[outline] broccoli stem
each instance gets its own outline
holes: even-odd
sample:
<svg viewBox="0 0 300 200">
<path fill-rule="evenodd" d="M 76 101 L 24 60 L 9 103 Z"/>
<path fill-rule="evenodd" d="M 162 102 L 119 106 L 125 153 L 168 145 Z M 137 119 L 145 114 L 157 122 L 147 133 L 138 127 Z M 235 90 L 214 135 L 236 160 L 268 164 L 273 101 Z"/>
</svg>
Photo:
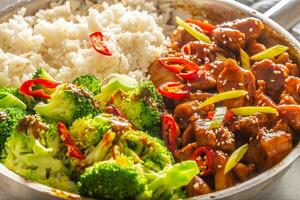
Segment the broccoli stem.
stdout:
<svg viewBox="0 0 300 200">
<path fill-rule="evenodd" d="M 27 108 L 26 104 L 24 103 L 19 99 L 13 95 L 6 92 L 2 92 L 4 93 L 0 93 L 0 106 L 1 108 L 14 107 L 18 107 L 24 110 Z"/>
<path fill-rule="evenodd" d="M 176 189 L 186 185 L 190 182 L 193 177 L 199 173 L 199 169 L 197 165 L 194 161 L 186 161 L 181 163 L 175 164 L 176 165 L 170 167 L 166 167 L 163 171 L 159 172 L 157 176 L 158 178 L 154 179 L 148 186 L 148 189 L 153 191 L 152 194 L 153 194 L 152 198 L 155 199 L 159 199 L 166 195 L 169 196 L 168 193 L 171 193 Z M 149 175 L 148 174 L 148 178 L 153 178 L 153 176 L 149 177 Z"/>
<path fill-rule="evenodd" d="M 102 161 L 106 159 L 109 151 L 110 149 L 113 145 L 113 141 L 115 138 L 116 134 L 113 132 L 109 130 L 104 134 L 102 139 L 92 152 L 82 161 L 81 165 L 84 166 L 88 166 L 96 162 Z"/>
<path fill-rule="evenodd" d="M 67 108 L 69 107 L 67 106 L 61 106 L 62 102 L 58 101 L 52 101 L 51 103 L 45 104 L 39 104 L 34 108 L 37 113 L 42 116 L 45 116 L 51 119 L 58 121 L 60 120 L 69 118 L 68 114 L 69 112 Z"/>
</svg>

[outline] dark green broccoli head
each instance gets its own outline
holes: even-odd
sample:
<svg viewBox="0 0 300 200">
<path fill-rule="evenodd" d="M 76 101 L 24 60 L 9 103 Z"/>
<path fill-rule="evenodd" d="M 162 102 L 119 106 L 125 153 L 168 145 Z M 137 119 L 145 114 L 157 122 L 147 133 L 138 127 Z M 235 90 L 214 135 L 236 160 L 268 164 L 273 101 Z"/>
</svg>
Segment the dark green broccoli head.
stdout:
<svg viewBox="0 0 300 200">
<path fill-rule="evenodd" d="M 112 117 L 111 115 L 107 114 L 101 114 L 94 117 L 91 115 L 78 119 L 74 121 L 69 129 L 70 133 L 72 137 L 76 142 L 77 146 L 82 150 L 85 150 L 92 147 L 97 145 L 100 141 L 102 138 L 103 134 L 111 128 L 112 122 L 110 118 Z"/>
<path fill-rule="evenodd" d="M 8 139 L 5 146 L 5 157 L 3 160 L 4 165 L 13 171 L 31 180 L 35 181 L 60 189 L 68 191 L 75 191 L 74 184 L 68 177 L 68 170 L 64 165 L 64 161 L 60 159 L 60 140 L 57 129 L 56 123 L 49 124 L 42 122 L 34 116 L 26 116 L 25 118 L 21 119 L 18 126 L 18 130 L 15 130 Z"/>
<path fill-rule="evenodd" d="M 95 95 L 99 94 L 101 91 L 101 82 L 93 75 L 89 75 L 90 74 L 86 75 L 80 76 L 76 78 L 71 82 L 74 84 L 79 86 Z"/>
<path fill-rule="evenodd" d="M 70 124 L 75 120 L 90 114 L 94 115 L 99 113 L 97 103 L 94 99 L 92 95 L 91 95 L 83 89 L 76 86 L 72 84 L 62 84 L 57 87 L 55 92 L 51 96 L 47 104 L 39 104 L 33 109 L 40 115 L 46 117 L 53 120 L 60 121 Z"/>
<path fill-rule="evenodd" d="M 96 163 L 92 166 L 86 169 L 84 173 L 80 177 L 78 184 L 78 190 L 81 195 L 102 199 L 136 199 L 137 196 L 144 192 L 147 181 L 143 175 L 139 173 L 137 169 L 132 162 L 121 162 L 113 160 L 108 160 L 110 161 L 105 161 Z"/>
<path fill-rule="evenodd" d="M 155 87 L 152 82 L 148 81 L 142 83 L 134 89 L 126 93 L 121 91 L 115 93 L 112 97 L 112 102 L 126 117 L 137 129 L 147 132 L 153 136 L 159 136 L 160 131 L 161 115 L 164 109 L 164 105 L 162 96 L 158 93 Z"/>
<path fill-rule="evenodd" d="M 18 124 L 19 120 L 23 118 L 26 114 L 24 110 L 19 108 L 9 107 L 7 108 L 0 108 L 0 151 L 1 153 L 5 145 L 5 143 L 7 139 L 12 133 L 15 129 Z"/>
</svg>

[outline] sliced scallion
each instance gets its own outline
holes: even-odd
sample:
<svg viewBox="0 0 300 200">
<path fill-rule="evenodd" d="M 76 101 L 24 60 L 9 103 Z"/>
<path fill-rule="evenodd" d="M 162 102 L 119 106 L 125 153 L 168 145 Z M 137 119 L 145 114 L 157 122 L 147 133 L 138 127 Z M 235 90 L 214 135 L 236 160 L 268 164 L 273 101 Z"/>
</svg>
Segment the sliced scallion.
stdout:
<svg viewBox="0 0 300 200">
<path fill-rule="evenodd" d="M 249 70 L 250 68 L 250 59 L 247 53 L 241 48 L 240 49 L 240 55 L 242 66 L 243 68 Z"/>
<path fill-rule="evenodd" d="M 217 53 L 216 56 L 217 54 L 217 58 L 215 58 L 219 61 L 223 61 L 227 60 L 227 58 L 221 54 Z"/>
<path fill-rule="evenodd" d="M 231 90 L 233 91 L 229 91 L 221 93 L 218 94 L 205 100 L 202 104 L 199 105 L 199 108 L 202 108 L 208 105 L 213 104 L 217 102 L 218 102 L 229 99 L 234 99 L 239 97 L 244 96 L 248 94 L 248 92 L 244 90 Z"/>
<path fill-rule="evenodd" d="M 256 61 L 266 59 L 271 59 L 275 57 L 288 50 L 289 48 L 285 46 L 281 45 L 276 45 L 272 47 L 265 50 L 254 55 L 250 57 L 251 60 L 255 60 Z"/>
<path fill-rule="evenodd" d="M 196 30 L 191 26 L 180 18 L 181 17 L 176 17 L 176 23 L 186 30 L 187 32 L 197 39 L 206 43 L 211 43 L 211 42 L 210 38 L 206 36 L 206 35 Z"/>
<path fill-rule="evenodd" d="M 243 145 L 234 151 L 229 158 L 225 166 L 224 173 L 225 174 L 227 173 L 236 166 L 243 157 L 247 151 L 248 149 L 248 144 L 244 144 L 246 145 Z"/>
<path fill-rule="evenodd" d="M 227 111 L 227 108 L 225 107 L 217 107 L 216 110 L 215 115 L 214 113 L 213 119 L 209 122 L 208 123 L 208 129 L 214 129 L 219 128 L 222 124 Z"/>
<path fill-rule="evenodd" d="M 244 107 L 234 108 L 230 110 L 236 115 L 239 116 L 249 116 L 257 113 L 261 113 L 274 114 L 277 116 L 278 116 L 278 112 L 275 108 L 266 106 L 259 107 L 253 106 L 246 106 L 248 107 Z"/>
</svg>

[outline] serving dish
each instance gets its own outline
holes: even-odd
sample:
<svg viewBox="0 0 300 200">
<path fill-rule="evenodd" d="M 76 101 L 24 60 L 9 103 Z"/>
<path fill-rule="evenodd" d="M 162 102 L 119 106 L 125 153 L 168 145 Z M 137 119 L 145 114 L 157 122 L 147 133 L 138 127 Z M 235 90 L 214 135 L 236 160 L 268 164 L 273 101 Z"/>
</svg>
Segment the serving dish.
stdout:
<svg viewBox="0 0 300 200">
<path fill-rule="evenodd" d="M 223 0 L 217 0 L 213 1 L 205 0 L 186 0 L 184 1 L 174 1 L 173 6 L 184 10 L 188 10 L 193 16 L 201 16 L 203 19 L 208 18 L 212 21 L 219 23 L 226 21 L 244 17 L 253 16 L 262 20 L 267 27 L 263 37 L 268 38 L 268 42 L 270 45 L 279 43 L 290 47 L 290 53 L 297 64 L 299 65 L 300 61 L 300 52 L 299 54 L 300 44 L 288 32 L 272 20 L 266 18 L 272 15 L 272 10 L 268 12 L 264 15 L 253 10 L 248 7 L 233 1 Z M 300 144 L 298 144 L 290 154 L 280 163 L 271 169 L 263 173 L 248 181 L 231 188 L 199 197 L 195 197 L 194 199 L 246 199 L 258 194 L 274 182 L 278 180 L 289 168 L 294 161 L 300 156 Z M 71 194 L 53 189 L 43 185 L 27 181 L 7 169 L 2 165 L 0 165 L 0 177 L 2 184 L 2 186 L 13 199 L 85 199 L 77 195 Z M 20 1 L 2 1 L 0 4 L 0 16 L 2 21 L 6 20 L 21 7 L 25 7 L 29 10 L 27 14 L 35 13 L 38 9 L 46 8 L 50 1 L 41 1 L 35 0 L 29 1 L 18 0 Z M 280 6 L 288 7 L 293 4 L 284 4 Z M 289 1 L 289 3 L 297 3 L 297 1 Z M 280 17 L 277 12 L 276 18 Z"/>
</svg>

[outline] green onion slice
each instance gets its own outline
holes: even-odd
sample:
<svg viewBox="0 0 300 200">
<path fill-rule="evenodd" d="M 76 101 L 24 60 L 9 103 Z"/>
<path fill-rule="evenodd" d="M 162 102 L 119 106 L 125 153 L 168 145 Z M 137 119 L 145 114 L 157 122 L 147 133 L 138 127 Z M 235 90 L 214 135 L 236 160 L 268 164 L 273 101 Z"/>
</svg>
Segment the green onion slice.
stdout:
<svg viewBox="0 0 300 200">
<path fill-rule="evenodd" d="M 19 99 L 13 95 L 9 93 L 5 92 L 1 92 L 0 95 L 0 106 L 1 108 L 12 107 L 18 107 L 24 110 L 27 108 L 26 104 L 24 103 Z"/>
<path fill-rule="evenodd" d="M 241 48 L 240 49 L 240 54 L 242 66 L 243 68 L 249 70 L 250 68 L 250 59 L 247 53 Z"/>
<path fill-rule="evenodd" d="M 215 114 L 214 114 L 213 118 L 209 123 L 208 121 L 209 125 L 208 123 L 208 129 L 214 129 L 219 128 L 222 124 L 227 111 L 227 108 L 225 107 L 217 107 L 216 110 Z"/>
<path fill-rule="evenodd" d="M 225 100 L 230 99 L 234 99 L 239 97 L 244 96 L 248 94 L 248 92 L 244 90 L 231 90 L 233 91 L 229 91 L 221 93 L 218 94 L 205 100 L 202 104 L 199 105 L 199 108 L 202 108 L 208 105 L 212 104 Z"/>
<path fill-rule="evenodd" d="M 224 175 L 236 166 L 243 157 L 247 151 L 248 149 L 248 144 L 244 144 L 246 145 L 243 145 L 234 151 L 229 158 L 225 166 L 224 173 Z"/>
<path fill-rule="evenodd" d="M 217 55 L 216 59 L 219 61 L 223 61 L 227 60 L 227 58 L 221 54 L 217 53 L 216 55 Z"/>
<path fill-rule="evenodd" d="M 289 48 L 285 46 L 281 45 L 278 45 L 274 46 L 254 55 L 250 57 L 251 60 L 255 60 L 256 61 L 264 59 L 271 59 L 284 52 L 288 50 Z"/>
<path fill-rule="evenodd" d="M 261 113 L 274 114 L 277 116 L 278 116 L 278 112 L 275 108 L 266 106 L 259 107 L 253 106 L 246 106 L 248 107 L 244 107 L 234 108 L 230 110 L 236 115 L 239 116 L 247 116 L 252 115 L 257 113 Z"/>
<path fill-rule="evenodd" d="M 176 17 L 176 23 L 186 30 L 189 33 L 194 37 L 197 39 L 206 43 L 211 43 L 211 42 L 210 38 L 196 30 L 187 23 L 180 18 L 181 17 Z"/>
</svg>

